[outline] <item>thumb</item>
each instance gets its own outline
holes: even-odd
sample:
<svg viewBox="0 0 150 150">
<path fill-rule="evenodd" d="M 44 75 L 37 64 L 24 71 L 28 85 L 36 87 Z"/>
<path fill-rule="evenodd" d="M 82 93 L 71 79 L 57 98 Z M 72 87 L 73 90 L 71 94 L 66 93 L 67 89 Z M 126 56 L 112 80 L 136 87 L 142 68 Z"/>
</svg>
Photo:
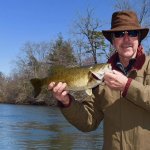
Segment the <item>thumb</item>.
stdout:
<svg viewBox="0 0 150 150">
<path fill-rule="evenodd" d="M 117 74 L 121 74 L 119 71 L 113 70 L 113 73 L 117 75 Z"/>
</svg>

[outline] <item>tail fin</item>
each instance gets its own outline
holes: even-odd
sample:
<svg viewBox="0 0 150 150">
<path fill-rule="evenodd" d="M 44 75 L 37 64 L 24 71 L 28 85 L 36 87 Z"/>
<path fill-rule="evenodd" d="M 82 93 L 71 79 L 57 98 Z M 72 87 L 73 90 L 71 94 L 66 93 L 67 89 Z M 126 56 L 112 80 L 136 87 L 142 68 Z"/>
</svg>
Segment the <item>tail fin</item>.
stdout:
<svg viewBox="0 0 150 150">
<path fill-rule="evenodd" d="M 31 83 L 34 89 L 34 98 L 35 98 L 39 95 L 41 91 L 42 85 L 41 79 L 37 78 L 34 78 L 30 80 Z"/>
</svg>

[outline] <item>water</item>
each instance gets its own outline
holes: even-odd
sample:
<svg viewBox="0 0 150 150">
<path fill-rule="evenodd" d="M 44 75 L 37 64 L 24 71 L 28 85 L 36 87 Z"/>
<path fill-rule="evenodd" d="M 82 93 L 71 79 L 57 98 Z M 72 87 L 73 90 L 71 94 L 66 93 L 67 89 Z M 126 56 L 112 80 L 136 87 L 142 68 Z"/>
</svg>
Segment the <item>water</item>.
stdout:
<svg viewBox="0 0 150 150">
<path fill-rule="evenodd" d="M 101 125 L 97 130 L 88 133 L 84 133 L 78 130 L 67 122 L 61 113 L 58 108 L 49 107 L 43 106 L 36 106 L 16 105 L 0 104 L 0 149 L 7 150 L 63 150 L 101 150 L 103 142 L 102 127 Z"/>
</svg>

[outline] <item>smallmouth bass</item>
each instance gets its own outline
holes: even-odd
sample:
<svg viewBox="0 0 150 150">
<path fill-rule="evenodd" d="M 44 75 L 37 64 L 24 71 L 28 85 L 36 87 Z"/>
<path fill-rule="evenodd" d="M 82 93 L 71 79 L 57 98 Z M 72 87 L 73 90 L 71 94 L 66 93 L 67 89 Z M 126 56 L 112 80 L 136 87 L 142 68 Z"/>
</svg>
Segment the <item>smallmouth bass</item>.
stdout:
<svg viewBox="0 0 150 150">
<path fill-rule="evenodd" d="M 103 82 L 103 79 L 105 72 L 109 72 L 113 70 L 112 69 L 111 65 L 107 63 L 102 63 L 104 64 L 96 64 L 89 67 L 90 66 L 82 67 L 78 67 L 66 68 L 64 67 L 60 68 L 56 68 L 52 70 L 48 77 L 42 78 L 34 78 L 30 80 L 31 83 L 34 89 L 34 97 L 37 97 L 40 93 L 44 85 L 48 86 L 50 82 L 54 82 L 57 84 L 58 82 L 62 82 L 67 84 L 66 90 L 78 91 L 82 91 L 85 90 L 88 95 L 92 96 L 92 89 Z"/>
</svg>

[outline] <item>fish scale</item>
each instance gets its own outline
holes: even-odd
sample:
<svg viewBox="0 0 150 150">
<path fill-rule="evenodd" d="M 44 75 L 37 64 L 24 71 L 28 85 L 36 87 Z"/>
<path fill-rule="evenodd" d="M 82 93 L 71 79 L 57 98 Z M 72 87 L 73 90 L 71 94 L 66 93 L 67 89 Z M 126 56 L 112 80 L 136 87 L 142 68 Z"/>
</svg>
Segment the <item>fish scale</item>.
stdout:
<svg viewBox="0 0 150 150">
<path fill-rule="evenodd" d="M 51 72 L 48 77 L 42 78 L 34 78 L 30 80 L 31 83 L 34 89 L 34 97 L 37 97 L 40 93 L 42 89 L 42 87 L 46 85 L 47 87 L 51 82 L 55 82 L 56 84 L 60 82 L 66 83 L 67 85 L 66 90 L 79 91 L 85 90 L 88 95 L 92 96 L 92 89 L 103 82 L 104 73 L 112 71 L 112 69 L 111 65 L 107 63 L 102 63 L 104 64 L 98 64 L 86 67 L 76 67 L 68 68 L 62 67 L 61 69 L 56 67 L 56 68 L 51 70 Z"/>
</svg>

